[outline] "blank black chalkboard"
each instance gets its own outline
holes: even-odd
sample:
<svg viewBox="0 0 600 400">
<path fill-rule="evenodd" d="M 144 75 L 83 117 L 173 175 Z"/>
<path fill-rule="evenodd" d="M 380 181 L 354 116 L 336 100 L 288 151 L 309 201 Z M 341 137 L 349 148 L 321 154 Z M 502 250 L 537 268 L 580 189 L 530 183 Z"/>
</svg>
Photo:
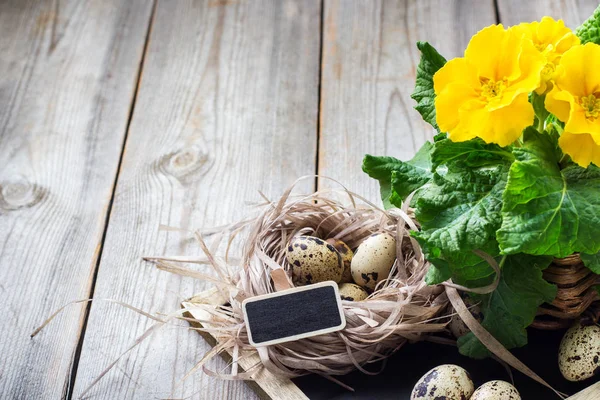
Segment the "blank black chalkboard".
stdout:
<svg viewBox="0 0 600 400">
<path fill-rule="evenodd" d="M 345 320 L 336 282 L 323 282 L 317 284 L 295 288 L 265 295 L 253 297 L 245 300 L 242 305 L 250 342 L 253 346 L 263 346 L 295 340 L 343 329 L 345 325 Z"/>
</svg>

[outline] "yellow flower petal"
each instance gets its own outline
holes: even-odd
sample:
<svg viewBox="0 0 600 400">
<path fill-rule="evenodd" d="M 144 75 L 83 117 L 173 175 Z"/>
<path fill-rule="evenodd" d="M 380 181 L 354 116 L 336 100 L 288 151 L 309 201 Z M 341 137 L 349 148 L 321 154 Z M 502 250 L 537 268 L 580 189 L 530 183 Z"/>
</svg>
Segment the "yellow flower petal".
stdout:
<svg viewBox="0 0 600 400">
<path fill-rule="evenodd" d="M 478 95 L 474 89 L 463 83 L 451 83 L 446 86 L 444 91 L 437 95 L 435 100 L 436 116 L 436 120 L 439 127 L 442 132 L 448 132 L 454 129 L 459 124 L 459 114 L 457 111 L 460 106 L 466 102 L 473 99 L 477 99 Z"/>
<path fill-rule="evenodd" d="M 513 97 L 523 93 L 528 93 L 534 90 L 539 86 L 540 80 L 540 74 L 546 63 L 546 61 L 543 55 L 539 53 L 530 41 L 523 40 L 521 46 L 521 51 L 519 55 L 519 67 L 520 75 L 515 79 L 510 82 L 510 90 L 513 94 Z"/>
<path fill-rule="evenodd" d="M 496 143 L 502 146 L 506 146 L 517 140 L 521 135 L 524 129 L 532 124 L 534 120 L 534 113 L 532 105 L 528 102 L 528 93 L 518 95 L 510 105 L 491 111 L 487 110 L 482 102 L 476 102 L 474 101 L 466 103 L 460 111 L 460 123 L 457 127 L 457 135 L 452 132 L 448 135 L 450 139 L 456 141 L 468 140 L 475 137 L 479 137 L 488 143 Z"/>
<path fill-rule="evenodd" d="M 506 86 L 501 95 L 489 102 L 488 110 L 493 111 L 511 104 L 516 97 L 524 93 L 528 93 L 538 88 L 540 81 L 540 73 L 546 63 L 545 58 L 538 52 L 530 41 L 522 41 L 521 46 L 521 51 L 518 57 L 519 67 L 517 71 L 520 74 L 512 78 L 506 78 Z"/>
<path fill-rule="evenodd" d="M 586 117 L 586 111 L 578 104 L 572 104 L 570 112 L 569 118 L 565 125 L 565 130 L 570 132 L 574 134 L 591 134 L 600 135 L 600 119 L 593 120 Z"/>
<path fill-rule="evenodd" d="M 571 48 L 575 46 L 580 45 L 580 39 L 572 32 L 571 32 L 564 35 L 556 44 L 554 53 L 556 55 L 560 54 L 561 55 L 563 54 Z"/>
<path fill-rule="evenodd" d="M 453 129 L 447 131 L 449 139 L 456 142 L 460 142 L 470 140 L 478 137 L 479 130 L 475 130 L 471 129 L 471 125 L 470 118 L 474 116 L 480 110 L 485 109 L 486 103 L 479 99 L 472 99 L 462 104 L 460 108 L 454 111 L 458 118 L 459 122 Z"/>
<path fill-rule="evenodd" d="M 574 134 L 566 131 L 559 137 L 559 145 L 563 151 L 570 156 L 574 162 L 585 168 L 589 166 L 590 162 L 600 167 L 600 145 L 595 142 L 591 134 Z"/>
<path fill-rule="evenodd" d="M 435 103 L 437 114 L 437 121 L 440 129 L 447 132 L 451 140 L 462 141 L 478 137 L 488 142 L 498 143 L 504 147 L 519 138 L 524 128 L 532 124 L 534 117 L 533 109 L 526 96 L 539 86 L 541 72 L 547 60 L 518 29 L 505 30 L 501 25 L 493 25 L 478 32 L 471 40 L 465 52 L 465 57 L 451 60 L 434 75 L 434 88 L 437 97 Z"/>
<path fill-rule="evenodd" d="M 567 51 L 561 58 L 560 65 L 565 71 L 556 78 L 555 82 L 561 90 L 566 90 L 575 96 L 581 97 L 600 92 L 600 46 L 593 43 L 586 43 L 588 44 L 576 46 Z"/>
<path fill-rule="evenodd" d="M 591 148 L 576 150 L 577 146 L 592 142 L 600 146 L 600 72 L 597 67 L 590 67 L 600 65 L 600 46 L 592 43 L 584 45 L 575 46 L 564 54 L 559 64 L 559 72 L 556 78 L 554 88 L 547 94 L 545 104 L 547 109 L 565 123 L 564 131 L 569 133 L 559 142 L 564 151 L 572 156 L 578 163 L 587 165 L 595 156 Z"/>
<path fill-rule="evenodd" d="M 555 56 L 559 56 L 573 46 L 580 44 L 579 38 L 573 33 L 571 29 L 565 26 L 564 21 L 560 20 L 556 20 L 545 15 L 540 22 L 535 21 L 530 23 L 523 23 L 511 28 L 518 31 L 531 41 L 538 50 L 553 58 Z"/>
<path fill-rule="evenodd" d="M 574 101 L 573 96 L 569 92 L 560 90 L 556 86 L 546 95 L 545 102 L 545 106 L 548 111 L 553 114 L 557 116 L 558 119 L 564 122 L 568 120 L 570 115 L 571 105 Z"/>
<path fill-rule="evenodd" d="M 537 24 L 534 36 L 534 44 L 539 44 L 542 46 L 547 47 L 548 45 L 552 46 L 552 50 L 562 53 L 570 48 L 569 44 L 574 45 L 579 44 L 579 38 L 572 32 L 570 28 L 566 27 L 563 20 L 555 20 L 548 16 L 544 16 L 539 24 Z"/>
<path fill-rule="evenodd" d="M 579 39 L 569 28 L 565 26 L 562 20 L 556 21 L 550 17 L 543 17 L 540 22 L 524 23 L 511 28 L 519 32 L 532 43 L 535 48 L 545 57 L 546 63 L 542 70 L 540 84 L 536 91 L 539 95 L 548 91 L 553 87 L 552 82 L 556 76 L 556 64 L 560 61 L 562 54 L 574 46 L 580 43 Z"/>
<path fill-rule="evenodd" d="M 483 29 L 472 37 L 465 51 L 465 58 L 478 68 L 478 76 L 496 81 L 506 78 L 513 79 L 520 74 L 519 67 L 519 53 L 521 50 L 521 35 L 515 31 L 506 31 L 501 24 L 489 26 Z"/>
<path fill-rule="evenodd" d="M 434 90 L 437 95 L 443 91 L 446 87 L 448 85 L 452 83 L 461 83 L 475 89 L 480 86 L 480 84 L 477 73 L 477 69 L 472 66 L 465 58 L 456 58 L 449 61 L 433 75 L 434 86 Z"/>
</svg>

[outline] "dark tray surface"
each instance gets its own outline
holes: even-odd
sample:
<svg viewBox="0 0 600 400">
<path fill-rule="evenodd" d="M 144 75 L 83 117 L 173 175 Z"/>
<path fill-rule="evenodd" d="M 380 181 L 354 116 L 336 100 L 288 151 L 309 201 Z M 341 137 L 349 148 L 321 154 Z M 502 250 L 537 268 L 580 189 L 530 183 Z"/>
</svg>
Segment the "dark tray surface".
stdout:
<svg viewBox="0 0 600 400">
<path fill-rule="evenodd" d="M 510 378 L 505 368 L 493 360 L 473 360 L 460 355 L 455 347 L 423 342 L 415 344 L 407 345 L 387 360 L 387 364 L 383 372 L 374 376 L 368 376 L 357 371 L 338 378 L 343 382 L 354 388 L 356 392 L 350 392 L 320 376 L 312 375 L 293 380 L 306 394 L 311 400 L 348 399 L 409 399 L 413 387 L 422 375 L 435 366 L 449 363 L 459 365 L 468 370 L 474 381 L 476 387 L 490 380 L 505 380 L 510 382 Z M 600 380 L 600 376 L 580 383 L 572 383 L 565 380 L 561 375 L 557 365 L 558 347 L 564 331 L 540 331 L 531 329 L 529 333 L 529 343 L 526 347 L 514 350 L 513 354 L 558 390 L 572 395 Z M 523 400 L 559 399 L 553 392 L 517 371 L 513 371 L 516 386 Z M 379 365 L 374 365 L 367 369 L 375 371 Z"/>
</svg>

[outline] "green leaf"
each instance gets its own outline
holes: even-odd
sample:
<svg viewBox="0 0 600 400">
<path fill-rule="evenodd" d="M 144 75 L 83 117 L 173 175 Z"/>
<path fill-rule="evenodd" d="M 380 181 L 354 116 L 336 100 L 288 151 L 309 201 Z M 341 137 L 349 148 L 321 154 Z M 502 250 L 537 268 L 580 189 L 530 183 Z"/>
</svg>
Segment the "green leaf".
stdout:
<svg viewBox="0 0 600 400">
<path fill-rule="evenodd" d="M 429 285 L 434 285 L 439 284 L 451 278 L 452 276 L 452 272 L 449 265 L 445 260 L 437 259 L 429 259 L 430 266 L 425 277 L 425 282 Z"/>
<path fill-rule="evenodd" d="M 484 260 L 473 252 L 469 251 L 448 255 L 444 255 L 439 258 L 434 258 L 432 254 L 436 251 L 431 251 L 427 248 L 423 246 L 423 250 L 427 255 L 427 260 L 432 264 L 425 278 L 427 284 L 431 285 L 440 283 L 452 278 L 455 283 L 469 287 L 479 287 L 487 285 L 491 283 L 495 276 L 495 272 L 488 262 Z M 497 255 L 499 251 L 497 243 L 492 239 L 482 251 L 489 254 Z"/>
<path fill-rule="evenodd" d="M 561 170 L 557 160 L 560 154 L 550 136 L 537 133 L 533 128 L 529 128 L 524 132 L 525 146 L 512 150 L 517 160 L 511 166 L 507 185 L 503 196 L 502 225 L 496 234 L 503 254 L 525 253 L 537 255 L 551 255 L 557 257 L 564 257 L 576 252 L 595 254 L 600 251 L 600 236 L 597 231 L 600 223 L 600 169 L 592 165 L 586 169 L 573 165 Z"/>
<path fill-rule="evenodd" d="M 434 145 L 429 142 L 425 142 L 421 148 L 412 159 L 406 162 L 404 167 L 393 171 L 392 178 L 392 188 L 397 195 L 404 199 L 415 190 L 421 187 L 432 179 L 433 174 L 432 169 L 431 154 Z"/>
<path fill-rule="evenodd" d="M 503 265 L 499 285 L 495 291 L 487 295 L 480 296 L 482 303 L 481 307 L 484 317 L 482 324 L 488 331 L 508 349 L 524 346 L 527 342 L 527 333 L 525 328 L 532 323 L 538 307 L 544 302 L 552 302 L 556 294 L 556 287 L 545 281 L 542 276 L 542 272 L 552 261 L 552 257 L 540 257 L 521 254 L 507 257 Z M 483 358 L 488 356 L 489 352 L 485 347 L 473 334 L 469 333 L 458 340 L 459 349 L 462 354 L 474 358 Z"/>
<path fill-rule="evenodd" d="M 495 242 L 495 234 L 501 223 L 501 201 L 510 162 L 507 152 L 498 150 L 496 145 L 484 145 L 478 141 L 455 143 L 448 140 L 436 143 L 432 159 L 437 168 L 432 181 L 418 199 L 416 213 L 423 231 L 413 233 L 425 249 L 428 256 L 435 258 L 445 258 L 450 261 L 449 257 L 479 249 L 486 251 L 490 249 L 490 244 Z"/>
<path fill-rule="evenodd" d="M 426 279 L 428 284 L 439 283 L 451 277 L 457 283 L 472 287 L 484 286 L 493 280 L 494 272 L 491 266 L 471 251 L 477 249 L 496 257 L 500 253 L 495 234 L 501 223 L 501 198 L 509 167 L 514 158 L 510 152 L 496 145 L 486 144 L 479 139 L 458 143 L 448 140 L 443 140 L 436 143 L 432 156 L 432 162 L 436 171 L 433 179 L 422 192 L 416 203 L 417 218 L 421 223 L 422 231 L 412 233 L 420 243 L 428 259 L 435 265 L 428 273 Z"/>
<path fill-rule="evenodd" d="M 580 255 L 583 262 L 585 266 L 591 270 L 593 272 L 597 274 L 600 274 L 600 253 L 592 254 L 594 255 L 582 253 Z"/>
<path fill-rule="evenodd" d="M 373 178 L 379 181 L 380 187 L 380 193 L 385 209 L 392 207 L 393 205 L 390 201 L 390 197 L 392 192 L 391 183 L 392 172 L 396 169 L 401 167 L 404 163 L 401 161 L 392 157 L 384 157 L 374 156 L 367 154 L 363 159 L 362 167 L 363 171 Z"/>
<path fill-rule="evenodd" d="M 468 287 L 480 287 L 492 283 L 495 277 L 495 271 L 489 263 L 473 252 L 471 251 L 461 253 L 457 255 L 447 256 L 451 268 L 453 272 L 453 281 L 458 284 Z M 496 240 L 492 240 L 483 247 L 478 249 L 496 258 L 497 262 L 500 262 L 498 246 Z"/>
<path fill-rule="evenodd" d="M 447 139 L 436 142 L 431 158 L 433 169 L 443 165 L 454 171 L 458 172 L 464 169 L 484 167 L 488 165 L 494 166 L 500 163 L 513 162 L 515 158 L 510 150 L 506 150 L 495 144 L 486 144 L 483 140 L 478 139 L 462 142 L 455 142 Z"/>
<path fill-rule="evenodd" d="M 433 139 L 434 143 L 442 140 L 447 139 L 447 133 L 439 133 L 435 135 Z"/>
<path fill-rule="evenodd" d="M 600 5 L 594 12 L 581 26 L 576 29 L 575 33 L 580 39 L 582 44 L 590 42 L 597 44 L 600 44 Z"/>
<path fill-rule="evenodd" d="M 389 208 L 393 206 L 400 207 L 403 200 L 411 193 L 422 186 L 430 180 L 432 176 L 431 167 L 431 150 L 433 145 L 427 141 L 411 160 L 404 162 L 392 157 L 379 157 L 368 155 L 364 156 L 362 167 L 363 171 L 373 178 L 379 180 L 381 196 L 385 207 Z"/>
<path fill-rule="evenodd" d="M 432 125 L 439 133 L 439 128 L 436 121 L 436 114 L 434 101 L 435 97 L 433 82 L 433 75 L 446 63 L 446 59 L 442 56 L 427 42 L 417 42 L 417 46 L 421 53 L 421 58 L 417 69 L 414 93 L 410 96 L 417 102 L 415 109 L 420 113 L 424 120 Z"/>
<path fill-rule="evenodd" d="M 493 279 L 494 272 L 490 265 L 471 251 L 477 249 L 496 257 L 500 252 L 494 235 L 500 224 L 501 194 L 505 183 L 509 165 L 513 158 L 512 154 L 495 145 L 488 145 L 479 140 L 457 143 L 447 140 L 436 142 L 432 158 L 436 173 L 417 201 L 417 217 L 422 225 L 422 231 L 413 233 L 422 246 L 427 258 L 435 265 L 429 270 L 426 280 L 428 284 L 439 283 L 452 277 L 455 282 L 473 287 L 485 285 Z"/>
</svg>

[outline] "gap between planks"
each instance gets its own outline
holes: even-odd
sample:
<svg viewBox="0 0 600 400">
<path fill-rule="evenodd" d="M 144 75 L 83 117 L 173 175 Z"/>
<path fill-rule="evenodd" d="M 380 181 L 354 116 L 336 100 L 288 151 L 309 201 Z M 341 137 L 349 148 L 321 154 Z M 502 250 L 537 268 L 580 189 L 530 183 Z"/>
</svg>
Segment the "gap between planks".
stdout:
<svg viewBox="0 0 600 400">
<path fill-rule="evenodd" d="M 315 171 L 314 192 L 318 191 L 319 187 L 319 169 L 320 147 L 320 139 L 322 132 L 321 128 L 322 126 L 322 94 L 323 64 L 323 56 L 324 34 L 324 26 L 325 0 L 320 0 L 320 14 L 319 37 L 319 58 L 318 62 L 319 68 L 318 74 L 317 99 L 318 104 L 317 105 L 316 142 Z"/>
<path fill-rule="evenodd" d="M 155 15 L 157 0 L 153 0 L 152 7 L 148 21 L 148 25 L 145 36 L 143 49 L 138 68 L 134 91 L 129 107 L 128 117 L 124 134 L 121 151 L 112 187 L 110 199 L 108 204 L 104 222 L 104 227 L 99 246 L 98 255 L 91 276 L 91 281 L 89 294 L 88 298 L 93 299 L 94 297 L 95 286 L 99 268 L 102 257 L 106 235 L 108 228 L 117 185 L 121 170 L 125 148 L 138 94 L 150 36 Z M 66 392 L 63 398 L 67 400 L 72 400 L 79 363 L 92 302 L 91 301 L 86 303 L 79 337 L 73 358 L 73 362 L 66 388 Z"/>
</svg>

